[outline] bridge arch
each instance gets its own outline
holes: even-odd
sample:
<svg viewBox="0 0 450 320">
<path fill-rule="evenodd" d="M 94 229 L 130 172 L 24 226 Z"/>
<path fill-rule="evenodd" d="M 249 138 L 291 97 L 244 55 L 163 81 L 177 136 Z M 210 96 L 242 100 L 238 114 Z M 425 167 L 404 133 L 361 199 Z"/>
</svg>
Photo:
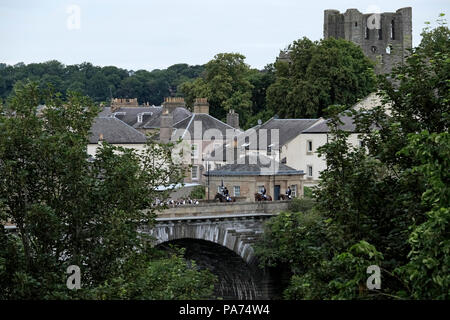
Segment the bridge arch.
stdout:
<svg viewBox="0 0 450 320">
<path fill-rule="evenodd" d="M 156 224 L 153 228 L 145 231 L 155 238 L 155 245 L 176 240 L 185 239 L 193 239 L 209 241 L 227 248 L 235 253 L 251 266 L 256 264 L 257 260 L 254 253 L 254 244 L 263 233 L 263 222 L 271 216 L 267 214 L 246 215 L 203 217 L 178 218 L 163 218 L 157 219 Z"/>
</svg>

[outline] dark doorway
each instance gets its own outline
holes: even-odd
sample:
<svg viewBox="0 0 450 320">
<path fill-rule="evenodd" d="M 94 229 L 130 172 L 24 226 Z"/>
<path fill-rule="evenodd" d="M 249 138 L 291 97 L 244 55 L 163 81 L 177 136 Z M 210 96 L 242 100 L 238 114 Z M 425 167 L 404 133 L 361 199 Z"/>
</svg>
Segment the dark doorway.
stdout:
<svg viewBox="0 0 450 320">
<path fill-rule="evenodd" d="M 275 185 L 274 192 L 274 200 L 280 200 L 280 185 Z"/>
</svg>

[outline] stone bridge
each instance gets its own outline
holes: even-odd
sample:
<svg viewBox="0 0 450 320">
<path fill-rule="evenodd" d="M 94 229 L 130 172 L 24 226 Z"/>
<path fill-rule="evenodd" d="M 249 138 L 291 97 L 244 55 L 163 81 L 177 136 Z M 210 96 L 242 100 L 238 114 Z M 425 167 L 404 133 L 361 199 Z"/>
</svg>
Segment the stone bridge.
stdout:
<svg viewBox="0 0 450 320">
<path fill-rule="evenodd" d="M 140 230 L 151 235 L 156 239 L 155 245 L 168 249 L 168 244 L 175 244 L 186 248 L 187 258 L 195 260 L 199 265 L 209 269 L 219 276 L 219 287 L 216 292 L 219 297 L 234 299 L 266 299 L 270 297 L 273 280 L 265 270 L 259 269 L 257 258 L 255 257 L 253 245 L 262 235 L 264 230 L 264 222 L 271 217 L 288 208 L 288 201 L 274 201 L 270 202 L 211 203 L 196 205 L 188 205 L 167 209 L 157 214 L 156 225 L 152 228 L 144 227 Z"/>
</svg>

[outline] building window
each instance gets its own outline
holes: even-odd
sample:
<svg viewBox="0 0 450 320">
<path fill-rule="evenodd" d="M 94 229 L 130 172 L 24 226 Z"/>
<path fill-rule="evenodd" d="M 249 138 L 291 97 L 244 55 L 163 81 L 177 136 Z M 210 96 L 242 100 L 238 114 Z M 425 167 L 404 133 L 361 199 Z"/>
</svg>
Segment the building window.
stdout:
<svg viewBox="0 0 450 320">
<path fill-rule="evenodd" d="M 370 28 L 366 27 L 365 32 L 365 39 L 369 39 L 369 29 Z"/>
<path fill-rule="evenodd" d="M 258 192 L 261 193 L 262 193 L 263 187 L 265 186 L 260 185 L 262 186 L 258 186 Z"/>
<path fill-rule="evenodd" d="M 291 189 L 292 193 L 291 194 L 293 198 L 296 197 L 297 197 L 297 185 L 291 185 Z"/>
<path fill-rule="evenodd" d="M 240 197 L 240 186 L 234 186 L 234 196 L 238 197 L 239 195 Z"/>
<path fill-rule="evenodd" d="M 391 23 L 391 30 L 390 34 L 391 32 L 390 36 L 393 41 L 395 38 L 395 33 L 394 24 L 394 20 L 392 20 Z"/>
<path fill-rule="evenodd" d="M 354 24 L 356 28 L 358 25 L 358 23 L 356 22 Z"/>
<path fill-rule="evenodd" d="M 313 152 L 313 144 L 312 140 L 308 140 L 307 143 L 307 152 L 309 153 Z"/>
<path fill-rule="evenodd" d="M 198 158 L 198 144 L 195 143 L 191 145 L 191 154 L 192 158 Z"/>
<path fill-rule="evenodd" d="M 381 40 L 382 38 L 382 29 L 380 29 L 382 28 L 378 29 L 378 39 Z"/>
<path fill-rule="evenodd" d="M 217 163 L 216 162 L 215 167 L 216 170 L 221 168 L 222 164 L 221 163 Z"/>
<path fill-rule="evenodd" d="M 312 165 L 308 165 L 307 168 L 307 175 L 308 177 L 312 177 L 313 175 L 313 169 Z"/>
<path fill-rule="evenodd" d="M 196 165 L 192 166 L 191 172 L 191 176 L 192 180 L 198 180 L 198 167 L 199 166 Z"/>
</svg>

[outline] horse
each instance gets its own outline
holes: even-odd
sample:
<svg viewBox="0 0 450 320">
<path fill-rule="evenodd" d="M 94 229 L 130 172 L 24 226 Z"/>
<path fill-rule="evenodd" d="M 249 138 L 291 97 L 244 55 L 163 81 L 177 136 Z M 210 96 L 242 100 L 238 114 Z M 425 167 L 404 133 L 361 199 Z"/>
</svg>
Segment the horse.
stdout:
<svg viewBox="0 0 450 320">
<path fill-rule="evenodd" d="M 266 199 L 261 193 L 255 193 L 255 201 L 272 201 L 272 197 L 270 195 L 266 195 Z"/>
<path fill-rule="evenodd" d="M 283 200 L 291 200 L 292 199 L 292 195 L 290 198 L 288 195 L 284 194 L 280 194 L 280 199 Z"/>
<path fill-rule="evenodd" d="M 235 197 L 228 197 L 232 200 L 231 201 L 227 201 L 226 196 L 223 195 L 219 193 L 218 192 L 214 198 L 215 201 L 219 200 L 221 202 L 236 202 L 236 201 Z"/>
</svg>

